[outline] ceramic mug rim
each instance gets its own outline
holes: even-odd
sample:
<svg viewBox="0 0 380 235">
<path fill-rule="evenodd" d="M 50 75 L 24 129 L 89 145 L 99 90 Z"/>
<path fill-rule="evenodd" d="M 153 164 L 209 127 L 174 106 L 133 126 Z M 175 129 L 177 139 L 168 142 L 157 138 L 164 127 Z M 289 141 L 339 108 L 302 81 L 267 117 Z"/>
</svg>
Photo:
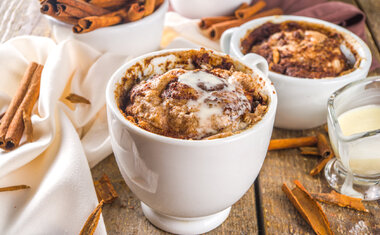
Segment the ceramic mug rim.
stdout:
<svg viewBox="0 0 380 235">
<path fill-rule="evenodd" d="M 361 59 L 359 66 L 353 71 L 347 74 L 335 77 L 324 78 L 320 79 L 304 78 L 296 77 L 285 75 L 270 71 L 270 69 L 268 73 L 270 78 L 281 79 L 291 82 L 301 83 L 305 85 L 327 84 L 338 83 L 353 79 L 354 78 L 359 76 L 369 70 L 372 60 L 372 55 L 368 47 L 365 42 L 356 35 L 348 30 L 342 27 L 332 23 L 322 20 L 314 18 L 301 16 L 283 15 L 277 15 L 260 18 L 250 21 L 238 27 L 232 32 L 232 36 L 230 42 L 229 41 L 231 47 L 230 52 L 233 50 L 237 57 L 242 58 L 247 55 L 243 55 L 240 49 L 240 43 L 241 37 L 238 37 L 238 34 L 245 33 L 249 30 L 256 28 L 265 23 L 269 21 L 275 21 L 275 23 L 278 23 L 290 20 L 293 21 L 304 21 L 310 23 L 314 23 L 326 26 L 335 30 L 352 40 L 351 44 L 355 43 L 357 47 L 357 51 Z"/>
</svg>

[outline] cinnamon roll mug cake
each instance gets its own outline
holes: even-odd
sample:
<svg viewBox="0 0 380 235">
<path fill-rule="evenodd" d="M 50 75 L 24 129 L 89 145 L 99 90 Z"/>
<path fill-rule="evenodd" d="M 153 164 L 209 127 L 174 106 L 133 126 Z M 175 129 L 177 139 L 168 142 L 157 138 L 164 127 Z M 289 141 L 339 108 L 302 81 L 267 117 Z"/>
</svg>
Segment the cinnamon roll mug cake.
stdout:
<svg viewBox="0 0 380 235">
<path fill-rule="evenodd" d="M 108 122 L 112 146 L 119 168 L 128 186 L 141 201 L 144 214 L 156 226 L 172 233 L 187 234 L 204 233 L 220 225 L 227 217 L 231 207 L 249 188 L 257 176 L 266 154 L 272 131 L 277 103 L 277 95 L 271 82 L 265 75 L 268 71 L 262 71 L 254 65 L 248 67 L 243 63 L 224 54 L 203 49 L 199 50 L 176 49 L 156 52 L 134 59 L 123 66 L 113 75 L 108 84 L 106 94 Z"/>
<path fill-rule="evenodd" d="M 237 28 L 230 29 L 224 33 L 221 39 L 221 45 L 223 52 L 236 56 L 248 63 L 253 58 L 262 56 L 268 62 L 269 72 L 269 77 L 273 82 L 278 92 L 279 102 L 275 123 L 276 127 L 291 129 L 306 129 L 318 126 L 326 122 L 327 112 L 327 100 L 334 91 L 351 82 L 366 78 L 372 59 L 371 54 L 367 46 L 361 39 L 351 32 L 337 25 L 324 21 L 307 17 L 291 16 L 273 16 L 256 19 Z"/>
</svg>

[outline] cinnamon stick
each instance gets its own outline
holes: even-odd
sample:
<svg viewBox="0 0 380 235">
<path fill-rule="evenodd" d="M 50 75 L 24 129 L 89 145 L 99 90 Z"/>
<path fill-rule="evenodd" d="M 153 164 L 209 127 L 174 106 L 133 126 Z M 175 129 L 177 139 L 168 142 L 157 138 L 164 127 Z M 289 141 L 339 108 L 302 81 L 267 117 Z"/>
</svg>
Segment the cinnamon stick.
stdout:
<svg viewBox="0 0 380 235">
<path fill-rule="evenodd" d="M 301 147 L 313 146 L 317 144 L 317 137 L 313 136 L 310 136 L 306 137 L 293 138 L 281 139 L 273 139 L 271 140 L 269 145 L 268 150 L 274 150 L 285 149 Z"/>
<path fill-rule="evenodd" d="M 359 198 L 355 198 L 341 194 L 338 193 L 334 191 L 329 192 L 331 193 L 313 193 L 312 196 L 317 200 L 321 202 L 337 205 L 341 207 L 351 208 L 352 209 L 364 212 L 369 212 L 365 207 L 362 202 L 362 199 Z"/>
<path fill-rule="evenodd" d="M 47 2 L 43 2 L 41 7 L 40 9 L 41 13 L 45 14 L 54 18 L 62 22 L 69 24 L 76 24 L 77 22 L 77 18 L 69 16 L 58 16 L 57 14 L 57 10 L 56 5 L 53 5 L 52 3 L 45 1 Z"/>
<path fill-rule="evenodd" d="M 234 12 L 236 18 L 241 19 L 247 18 L 252 16 L 258 12 L 266 6 L 266 3 L 263 1 L 261 0 L 259 1 L 253 5 L 249 7 L 241 9 L 236 10 L 235 13 Z"/>
<path fill-rule="evenodd" d="M 71 6 L 83 11 L 92 16 L 98 16 L 103 15 L 109 13 L 109 11 L 105 9 L 91 4 L 84 1 L 78 0 L 57 0 L 57 4 L 63 4 Z"/>
<path fill-rule="evenodd" d="M 324 235 L 328 235 L 333 234 L 326 216 L 321 207 L 312 197 L 310 194 L 302 185 L 297 179 L 294 182 L 296 186 L 292 191 L 284 182 L 282 189 L 283 191 L 302 216 L 306 221 L 313 229 L 316 234 Z"/>
<path fill-rule="evenodd" d="M 318 175 L 324 168 L 327 163 L 334 157 L 334 154 L 331 154 L 329 157 L 325 158 L 321 161 L 311 170 L 309 174 L 312 176 Z"/>
<path fill-rule="evenodd" d="M 4 112 L 0 114 L 0 124 L 1 122 L 1 121 L 5 114 L 5 112 Z"/>
<path fill-rule="evenodd" d="M 153 13 L 155 8 L 155 4 L 156 0 L 145 0 L 144 9 L 145 9 L 144 16 L 147 16 Z"/>
<path fill-rule="evenodd" d="M 305 155 L 320 156 L 320 154 L 318 148 L 314 147 L 301 147 L 299 148 L 300 150 L 301 155 Z"/>
<path fill-rule="evenodd" d="M 59 17 L 68 17 L 81 18 L 85 17 L 90 16 L 89 13 L 88 13 L 77 8 L 69 5 L 61 4 L 57 4 L 56 9 L 57 7 L 57 11 L 54 13 Z"/>
<path fill-rule="evenodd" d="M 242 19 L 238 19 L 215 24 L 210 27 L 209 29 L 204 32 L 206 36 L 213 40 L 219 40 L 223 32 L 230 28 L 239 26 L 247 22 L 257 18 L 274 15 L 279 15 L 283 14 L 283 11 L 279 8 L 272 8 L 274 9 L 267 10 L 246 18 Z"/>
<path fill-rule="evenodd" d="M 40 10 L 41 13 L 46 14 L 50 16 L 55 16 L 56 9 L 56 5 L 54 5 L 50 2 L 48 1 L 44 1 L 46 2 L 42 2 L 42 4 Z"/>
<path fill-rule="evenodd" d="M 142 7 L 137 3 L 135 3 L 131 5 L 128 11 L 127 17 L 127 21 L 131 22 L 136 21 L 140 19 L 144 16 L 144 7 Z"/>
<path fill-rule="evenodd" d="M 10 125 L 14 117 L 28 90 L 29 85 L 38 66 L 38 64 L 34 62 L 31 62 L 28 67 L 20 83 L 19 87 L 11 101 L 11 102 L 6 112 L 1 120 L 0 129 L 0 147 L 4 148 L 5 146 L 5 137 L 9 128 Z"/>
<path fill-rule="evenodd" d="M 217 23 L 219 23 L 236 19 L 234 16 L 218 16 L 214 17 L 209 17 L 201 18 L 201 19 L 198 25 L 201 29 L 206 29 L 213 25 Z"/>
<path fill-rule="evenodd" d="M 2 187 L 0 188 L 0 192 L 10 191 L 14 191 L 23 189 L 27 189 L 31 187 L 27 185 L 16 185 L 14 186 Z"/>
<path fill-rule="evenodd" d="M 82 96 L 72 93 L 69 94 L 69 95 L 64 98 L 66 99 L 72 103 L 76 103 L 91 104 L 91 102 L 89 100 Z"/>
<path fill-rule="evenodd" d="M 103 199 L 97 206 L 87 219 L 79 234 L 80 235 L 92 235 L 95 231 L 98 224 L 104 203 Z"/>
<path fill-rule="evenodd" d="M 96 192 L 99 198 L 105 202 L 103 203 L 112 203 L 118 196 L 118 195 L 111 182 L 109 178 L 105 173 L 100 180 L 94 182 L 95 186 Z"/>
<path fill-rule="evenodd" d="M 117 9 L 125 5 L 130 1 L 128 0 L 86 0 L 86 2 L 87 2 L 94 5 L 102 8 L 113 9 Z"/>
<path fill-rule="evenodd" d="M 310 172 L 310 175 L 314 176 L 320 173 L 325 166 L 334 156 L 333 149 L 332 151 L 331 147 L 326 138 L 323 134 L 319 133 L 320 134 L 317 134 L 318 141 L 317 145 L 320 153 L 320 155 L 324 157 L 324 159 L 317 164 Z"/>
<path fill-rule="evenodd" d="M 11 122 L 5 136 L 5 144 L 4 148 L 9 151 L 17 147 L 18 146 L 24 130 L 24 124 L 23 117 L 24 111 L 27 115 L 31 115 L 32 110 L 38 98 L 40 90 L 40 84 L 41 74 L 43 69 L 43 65 L 38 65 L 34 72 L 28 88 L 26 93 Z"/>
<path fill-rule="evenodd" d="M 78 24 L 73 27 L 73 32 L 76 33 L 85 33 L 90 32 L 96 29 L 109 26 L 115 25 L 120 23 L 124 20 L 121 17 L 116 15 L 117 16 L 92 16 L 84 18 L 78 20 Z"/>
<path fill-rule="evenodd" d="M 317 141 L 317 146 L 319 150 L 321 156 L 325 158 L 327 158 L 332 152 L 332 150 L 328 141 L 325 135 L 321 133 L 318 133 L 317 135 L 318 143 Z"/>
</svg>

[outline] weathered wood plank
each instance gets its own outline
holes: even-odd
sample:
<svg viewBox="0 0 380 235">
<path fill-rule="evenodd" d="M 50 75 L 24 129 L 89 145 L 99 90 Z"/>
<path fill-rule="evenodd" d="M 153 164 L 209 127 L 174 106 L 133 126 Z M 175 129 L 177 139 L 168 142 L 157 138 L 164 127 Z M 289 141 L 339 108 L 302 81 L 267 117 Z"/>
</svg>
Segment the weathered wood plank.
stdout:
<svg viewBox="0 0 380 235">
<path fill-rule="evenodd" d="M 134 196 L 125 183 L 120 173 L 113 155 L 111 155 L 92 169 L 93 180 L 98 180 L 105 173 L 109 176 L 119 196 L 111 205 L 105 205 L 103 212 L 103 216 L 107 231 L 109 235 L 116 234 L 168 234 L 158 229 L 149 223 L 149 222 L 144 216 L 142 212 L 139 200 Z M 248 192 L 232 207 L 229 217 L 227 219 L 221 226 L 206 234 L 254 234 L 258 233 L 258 228 L 256 216 L 255 197 L 253 185 Z"/>
</svg>

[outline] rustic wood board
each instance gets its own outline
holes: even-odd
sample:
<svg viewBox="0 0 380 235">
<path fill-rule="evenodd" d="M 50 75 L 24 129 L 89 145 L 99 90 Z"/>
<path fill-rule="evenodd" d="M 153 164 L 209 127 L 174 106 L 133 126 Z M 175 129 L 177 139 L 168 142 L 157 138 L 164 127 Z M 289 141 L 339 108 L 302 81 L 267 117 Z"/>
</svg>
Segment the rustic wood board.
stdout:
<svg viewBox="0 0 380 235">
<path fill-rule="evenodd" d="M 290 203 L 281 190 L 281 183 L 285 182 L 293 188 L 292 180 L 299 179 L 310 192 L 326 192 L 330 191 L 323 176 L 311 177 L 307 173 L 316 163 L 318 159 L 314 157 L 305 157 L 300 155 L 296 149 L 269 152 L 259 177 L 255 185 L 233 206 L 229 218 L 219 227 L 208 234 L 216 234 L 271 234 L 314 234 L 310 228 Z M 98 180 L 104 172 L 109 175 L 120 196 L 112 205 L 106 205 L 103 212 L 104 220 L 109 234 L 168 234 L 156 228 L 147 221 L 142 213 L 139 201 L 127 187 L 118 170 L 112 154 L 92 169 L 93 179 Z M 48 20 L 40 14 L 38 0 L 0 0 L 0 43 L 18 35 L 26 35 L 51 36 Z M 380 234 L 380 201 L 365 204 L 371 213 L 367 214 L 330 205 L 322 204 L 334 231 L 338 234 Z M 356 5 L 366 13 L 367 17 L 366 27 L 367 43 L 374 57 L 380 61 L 380 0 L 343 0 L 342 1 Z M 322 128 L 305 131 L 290 131 L 275 129 L 273 134 L 274 138 L 292 137 L 310 135 Z M 380 75 L 380 68 L 376 71 L 370 72 L 370 75 Z M 256 206 L 260 209 L 256 212 Z M 260 202 L 257 206 L 255 202 Z"/>
<path fill-rule="evenodd" d="M 113 155 L 112 154 L 91 170 L 94 180 L 98 180 L 105 172 L 109 176 L 119 196 L 111 205 L 105 205 L 103 212 L 103 217 L 108 234 L 168 234 L 158 229 L 148 222 L 142 212 L 139 200 L 134 196 L 125 183 L 120 173 Z M 229 216 L 227 219 L 221 226 L 206 234 L 254 234 L 258 233 L 258 226 L 256 214 L 254 186 L 252 186 L 249 190 L 232 208 Z"/>
</svg>

